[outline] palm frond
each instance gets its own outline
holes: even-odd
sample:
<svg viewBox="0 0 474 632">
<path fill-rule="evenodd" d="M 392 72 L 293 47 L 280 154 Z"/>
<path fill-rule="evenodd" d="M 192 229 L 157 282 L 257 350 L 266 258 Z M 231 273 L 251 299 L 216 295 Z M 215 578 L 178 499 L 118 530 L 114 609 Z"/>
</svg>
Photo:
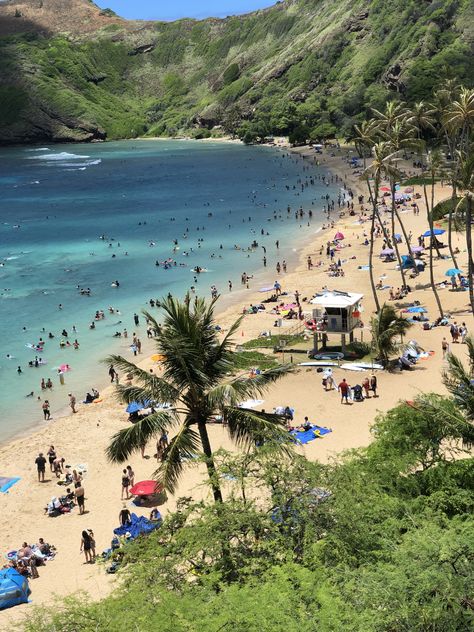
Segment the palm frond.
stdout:
<svg viewBox="0 0 474 632">
<path fill-rule="evenodd" d="M 274 368 L 266 370 L 251 378 L 246 375 L 244 376 L 240 375 L 220 384 L 209 390 L 207 397 L 210 408 L 215 409 L 221 409 L 225 406 L 234 406 L 244 399 L 256 398 L 261 395 L 274 383 L 285 376 L 295 371 L 295 367 L 290 364 L 283 364 Z"/>
<path fill-rule="evenodd" d="M 248 409 L 238 408 L 229 406 L 224 408 L 223 413 L 227 424 L 227 428 L 231 438 L 235 441 L 238 446 L 247 447 L 266 442 L 270 442 L 281 447 L 282 451 L 289 452 L 293 443 L 285 425 L 285 418 L 282 416 L 263 412 L 259 412 Z"/>
<path fill-rule="evenodd" d="M 154 472 L 153 477 L 162 485 L 164 489 L 173 494 L 181 476 L 185 464 L 183 460 L 194 458 L 199 452 L 201 444 L 199 434 L 191 428 L 187 423 L 183 423 L 175 437 L 170 442 L 169 447 L 164 451 L 163 461 L 160 467 Z"/>
<path fill-rule="evenodd" d="M 130 455 L 139 449 L 148 442 L 151 438 L 155 437 L 163 432 L 166 432 L 178 422 L 175 413 L 170 411 L 160 411 L 150 415 L 113 435 L 111 442 L 106 450 L 106 454 L 109 461 L 116 463 L 122 463 L 127 460 Z"/>
</svg>

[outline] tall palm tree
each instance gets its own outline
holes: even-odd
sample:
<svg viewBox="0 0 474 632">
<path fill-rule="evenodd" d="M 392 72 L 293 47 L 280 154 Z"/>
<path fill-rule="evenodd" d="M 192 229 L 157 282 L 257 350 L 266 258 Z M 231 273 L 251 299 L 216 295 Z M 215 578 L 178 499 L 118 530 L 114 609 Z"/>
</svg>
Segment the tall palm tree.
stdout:
<svg viewBox="0 0 474 632">
<path fill-rule="evenodd" d="M 378 314 L 371 319 L 371 325 L 372 347 L 377 359 L 381 361 L 384 366 L 387 366 L 390 360 L 390 356 L 394 354 L 399 350 L 400 344 L 396 339 L 404 335 L 411 326 L 410 322 L 397 314 L 394 307 L 391 305 L 384 304 Z"/>
<path fill-rule="evenodd" d="M 457 207 L 459 208 L 464 202 L 466 209 L 465 217 L 466 243 L 468 258 L 468 280 L 469 296 L 472 313 L 474 314 L 474 282 L 473 278 L 474 272 L 473 249 L 472 240 L 472 218 L 474 206 L 474 150 L 467 155 L 462 152 L 457 152 L 458 156 L 459 168 L 457 182 L 457 188 L 460 194 L 460 199 Z"/>
<path fill-rule="evenodd" d="M 145 314 L 155 332 L 157 351 L 164 355 L 162 376 L 152 374 L 120 356 L 111 356 L 106 360 L 133 377 L 134 385 L 118 385 L 115 390 L 121 402 L 142 402 L 169 403 L 173 408 L 156 411 L 114 435 L 107 449 L 107 456 L 112 462 L 121 463 L 127 460 L 130 454 L 145 445 L 148 440 L 169 432 L 175 433 L 164 453 L 162 462 L 153 476 L 167 491 L 174 492 L 186 461 L 202 451 L 215 501 L 222 501 L 222 495 L 213 457 L 207 426 L 216 414 L 223 415 L 228 433 L 237 445 L 246 446 L 266 440 L 274 442 L 278 449 L 288 450 L 288 434 L 285 430 L 283 417 L 237 406 L 240 401 L 259 397 L 267 387 L 291 371 L 291 366 L 285 365 L 264 371 L 253 378 L 236 374 L 236 357 L 233 351 L 232 338 L 241 323 L 241 318 L 233 324 L 224 338 L 220 341 L 214 317 L 215 300 L 209 303 L 202 299 L 191 300 L 188 294 L 183 303 L 171 297 L 164 299 L 161 304 L 165 319 L 160 327 L 151 314 Z"/>
<path fill-rule="evenodd" d="M 366 169 L 366 163 L 367 155 L 370 155 L 371 149 L 378 139 L 379 135 L 379 129 L 378 122 L 373 119 L 365 120 L 359 125 L 354 125 L 354 131 L 352 140 L 359 155 L 363 160 L 363 168 Z"/>
<path fill-rule="evenodd" d="M 455 99 L 448 99 L 445 94 L 441 93 L 440 98 L 443 104 L 443 108 L 441 113 L 444 133 L 453 162 L 451 171 L 452 201 L 448 219 L 448 244 L 453 264 L 458 267 L 452 246 L 453 214 L 457 197 L 457 181 L 460 167 L 459 158 L 463 155 L 469 154 L 471 149 L 472 131 L 474 124 L 474 90 L 462 87 L 458 87 L 455 93 Z"/>
<path fill-rule="evenodd" d="M 394 166 L 392 161 L 395 157 L 391 145 L 388 141 L 382 141 L 375 144 L 372 149 L 373 159 L 370 165 L 366 167 L 361 177 L 366 181 L 373 210 L 372 216 L 371 235 L 369 254 L 369 272 L 372 290 L 377 312 L 380 310 L 380 304 L 377 296 L 373 274 L 373 256 L 375 233 L 375 221 L 377 220 L 382 230 L 388 246 L 390 247 L 392 243 L 384 224 L 380 216 L 378 206 L 378 195 L 382 177 L 389 175 L 395 176 Z M 402 282 L 402 286 L 406 286 L 403 266 L 398 249 L 394 247 L 397 254 Z M 372 191 L 371 178 L 373 182 L 373 189 Z"/>
<path fill-rule="evenodd" d="M 429 265 L 430 273 L 430 282 L 436 301 L 441 319 L 444 315 L 440 299 L 434 279 L 433 260 L 433 250 L 435 237 L 434 234 L 434 222 L 433 218 L 434 200 L 434 190 L 436 177 L 439 175 L 443 165 L 443 156 L 439 150 L 428 152 L 428 162 L 427 175 L 429 175 L 431 182 L 431 197 L 429 201 L 428 196 L 426 183 L 423 184 L 423 188 L 427 215 L 431 235 L 430 240 Z"/>
<path fill-rule="evenodd" d="M 385 110 L 382 112 L 373 108 L 372 110 L 379 125 L 379 128 L 387 132 L 391 129 L 396 122 L 406 118 L 408 113 L 405 104 L 395 101 L 388 101 L 385 106 Z"/>
</svg>

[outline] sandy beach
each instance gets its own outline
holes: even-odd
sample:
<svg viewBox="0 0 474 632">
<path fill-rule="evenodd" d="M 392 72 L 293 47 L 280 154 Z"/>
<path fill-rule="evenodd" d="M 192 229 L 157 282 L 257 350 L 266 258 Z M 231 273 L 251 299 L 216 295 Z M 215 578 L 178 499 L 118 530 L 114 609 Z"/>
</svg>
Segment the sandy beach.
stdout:
<svg viewBox="0 0 474 632">
<path fill-rule="evenodd" d="M 55 418 L 40 430 L 0 447 L 0 475 L 22 478 L 8 493 L 1 495 L 2 509 L 0 518 L 1 554 L 20 547 L 24 540 L 34 544 L 40 536 L 58 549 L 56 559 L 39 568 L 39 578 L 31 581 L 32 604 L 51 604 L 56 595 L 63 597 L 85 589 L 95 600 L 105 596 L 113 587 L 116 578 L 105 574 L 102 564 L 86 565 L 80 550 L 81 531 L 85 528 L 93 529 L 99 553 L 108 547 L 121 509 L 121 466 L 107 463 L 105 450 L 113 434 L 128 424 L 125 406 L 115 400 L 111 387 L 101 392 L 101 403 L 86 405 L 79 404 L 77 413 Z M 295 422 L 301 423 L 306 414 L 312 422 L 332 428 L 331 433 L 298 449 L 310 459 L 326 462 L 344 450 L 364 446 L 370 442 L 370 427 L 377 414 L 392 407 L 401 399 L 412 399 L 417 393 L 427 391 L 444 392 L 441 377 L 443 366 L 441 342 L 445 336 L 450 340 L 449 327 L 440 327 L 427 331 L 417 322 L 409 331 L 409 337 L 434 354 L 417 365 L 411 373 L 378 373 L 379 396 L 351 406 L 341 405 L 337 392 L 325 392 L 321 384 L 321 375 L 310 368 L 301 367 L 269 390 L 263 406 L 268 411 L 279 405 L 295 407 Z M 355 216 L 346 215 L 338 220 L 336 211 L 333 219 L 337 220 L 335 227 L 318 232 L 299 252 L 299 265 L 278 276 L 273 268 L 268 270 L 268 282 L 279 280 L 283 290 L 292 294 L 295 290 L 308 299 L 325 286 L 331 289 L 364 293 L 362 318 L 365 326 L 356 332 L 356 338 L 369 342 L 369 322 L 374 309 L 368 271 L 358 268 L 368 263 L 368 248 L 363 245 L 363 233 L 370 230 L 368 223 L 360 224 Z M 70 514 L 51 519 L 43 513 L 47 502 L 58 493 L 57 479 L 47 471 L 46 483 L 38 483 L 35 462 L 38 452 L 46 452 L 51 444 L 70 466 L 84 465 L 87 469 L 84 480 L 86 514 L 81 516 L 76 509 Z M 317 156 L 308 148 L 294 149 L 308 160 L 319 159 L 319 163 L 339 175 L 348 188 L 367 196 L 363 185 L 346 163 L 347 149 L 334 150 L 334 157 L 327 152 Z M 159 508 L 164 516 L 175 508 L 177 497 L 187 495 L 199 498 L 210 494 L 203 484 L 203 466 L 193 466 L 187 470 L 175 495 Z M 444 311 L 459 323 L 465 321 L 469 332 L 474 332 L 474 322 L 469 310 L 468 292 L 453 292 L 447 287 L 439 291 Z M 265 329 L 279 334 L 295 325 L 297 321 L 285 321 L 281 330 L 274 329 L 275 315 L 259 313 L 244 317 L 241 329 L 236 338 L 237 343 L 256 337 Z M 225 296 L 225 303 L 232 303 L 219 312 L 218 322 L 225 329 L 250 303 L 257 304 L 263 299 L 255 284 L 248 290 L 235 292 L 235 297 Z M 437 317 L 435 299 L 429 286 L 429 272 L 428 267 L 412 282 L 412 291 L 407 298 L 394 304 L 399 310 L 417 299 L 425 307 L 431 320 Z M 328 277 L 326 255 L 319 256 L 320 248 L 333 238 L 338 229 L 345 235 L 344 246 L 340 253 L 345 277 Z M 376 242 L 375 276 L 395 289 L 401 285 L 396 263 L 385 263 L 377 256 L 383 247 L 383 237 Z M 150 478 L 157 466 L 153 444 L 146 448 L 144 460 L 138 453 L 130 459 L 137 481 Z M 428 228 L 424 199 L 419 199 L 420 214 L 415 216 L 410 205 L 401 215 L 407 230 L 413 232 L 413 241 Z M 32 605 L 23 605 L 0 613 L 0 628 L 4 629 L 27 614 Z M 233 448 L 222 426 L 210 426 L 210 436 L 213 448 Z M 434 261 L 435 281 L 446 281 L 445 271 L 452 266 L 449 258 Z M 463 235 L 453 236 L 453 246 L 460 248 L 459 266 L 466 271 L 467 260 Z M 145 341 L 140 359 L 144 366 L 152 367 L 153 342 Z M 351 383 L 359 382 L 366 374 L 348 374 L 340 369 L 335 369 L 336 382 L 345 377 Z M 450 196 L 450 188 L 437 184 L 435 195 L 437 202 Z M 308 271 L 306 261 L 309 254 L 315 264 L 320 258 L 324 264 Z M 452 346 L 452 350 L 461 355 L 465 352 L 462 344 Z M 380 302 L 389 301 L 387 289 L 380 292 Z M 148 515 L 149 509 L 133 509 L 137 514 Z M 304 361 L 303 356 L 294 356 L 295 362 Z M 355 197 L 354 206 L 357 214 L 360 208 Z"/>
</svg>

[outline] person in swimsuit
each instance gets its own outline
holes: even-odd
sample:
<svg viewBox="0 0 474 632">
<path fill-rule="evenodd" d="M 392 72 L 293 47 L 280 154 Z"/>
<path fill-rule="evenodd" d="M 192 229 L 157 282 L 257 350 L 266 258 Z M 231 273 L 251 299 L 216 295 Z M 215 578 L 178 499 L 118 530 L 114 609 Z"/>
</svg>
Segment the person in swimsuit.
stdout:
<svg viewBox="0 0 474 632">
<path fill-rule="evenodd" d="M 91 554 L 91 537 L 87 531 L 83 530 L 82 533 L 81 540 L 80 553 L 84 552 L 86 563 L 92 563 Z"/>
<path fill-rule="evenodd" d="M 54 462 L 56 458 L 56 453 L 55 449 L 53 445 L 51 445 L 47 453 L 51 472 L 55 471 L 54 470 Z M 43 408 L 44 410 L 44 406 L 43 404 Z"/>
<path fill-rule="evenodd" d="M 83 487 L 81 483 L 79 482 L 78 482 L 74 484 L 75 490 L 75 497 L 77 504 L 79 508 L 79 514 L 81 515 L 85 513 L 85 498 L 84 496 L 85 492 Z"/>
<path fill-rule="evenodd" d="M 127 508 L 126 503 L 123 503 L 123 507 L 119 514 L 119 517 L 120 525 L 123 526 L 129 523 L 130 523 L 131 517 L 130 511 Z"/>
<path fill-rule="evenodd" d="M 129 478 L 127 469 L 123 469 L 122 482 L 122 487 L 121 498 L 123 501 L 124 497 L 124 493 L 126 494 L 126 498 L 128 501 L 129 497 L 129 490 L 130 480 Z"/>
</svg>

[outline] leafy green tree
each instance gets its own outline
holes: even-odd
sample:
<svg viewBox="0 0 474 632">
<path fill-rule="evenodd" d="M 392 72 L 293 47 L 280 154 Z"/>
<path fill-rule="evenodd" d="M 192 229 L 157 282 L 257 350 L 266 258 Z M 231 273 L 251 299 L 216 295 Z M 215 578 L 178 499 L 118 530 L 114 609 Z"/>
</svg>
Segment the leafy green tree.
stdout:
<svg viewBox="0 0 474 632">
<path fill-rule="evenodd" d="M 291 365 L 281 365 L 252 378 L 242 375 L 235 376 L 236 357 L 232 350 L 233 344 L 232 337 L 240 326 L 241 318 L 235 322 L 220 342 L 214 318 L 215 300 L 208 304 L 202 299 L 196 298 L 193 302 L 188 294 L 183 304 L 172 297 L 161 302 L 165 322 L 160 326 L 150 314 L 145 314 L 155 332 L 157 351 L 165 356 L 162 377 L 150 373 L 120 356 L 111 356 L 106 360 L 133 377 L 134 385 L 120 385 L 116 387 L 117 396 L 122 402 L 147 401 L 170 404 L 173 409 L 156 411 L 114 435 L 107 450 L 108 457 L 112 462 L 123 463 L 131 453 L 139 449 L 151 439 L 173 430 L 177 431 L 165 451 L 162 463 L 155 473 L 156 480 L 167 490 L 173 492 L 182 473 L 185 460 L 194 458 L 202 448 L 215 501 L 222 501 L 221 487 L 216 472 L 207 426 L 216 415 L 224 415 L 227 430 L 238 446 L 246 446 L 267 440 L 278 442 L 282 450 L 288 449 L 288 440 L 283 418 L 279 416 L 237 407 L 240 401 L 260 396 L 267 387 L 292 370 Z"/>
</svg>

